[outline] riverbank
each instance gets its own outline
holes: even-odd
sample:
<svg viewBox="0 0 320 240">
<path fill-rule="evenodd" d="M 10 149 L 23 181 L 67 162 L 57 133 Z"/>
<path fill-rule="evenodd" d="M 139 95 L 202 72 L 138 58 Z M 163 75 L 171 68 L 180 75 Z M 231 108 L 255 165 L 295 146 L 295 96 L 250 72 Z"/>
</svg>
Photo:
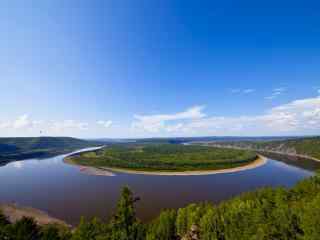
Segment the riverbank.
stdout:
<svg viewBox="0 0 320 240">
<path fill-rule="evenodd" d="M 8 219 L 11 223 L 13 223 L 19 220 L 23 217 L 28 217 L 32 218 L 40 225 L 54 224 L 59 225 L 70 228 L 71 226 L 65 222 L 59 219 L 50 216 L 45 212 L 34 208 L 21 206 L 17 204 L 13 203 L 9 204 L 0 204 L 0 210 Z"/>
<path fill-rule="evenodd" d="M 267 158 L 261 155 L 258 155 L 257 159 L 250 163 L 246 165 L 232 168 L 215 170 L 206 170 L 184 171 L 143 171 L 126 169 L 122 168 L 100 167 L 101 168 L 83 166 L 76 163 L 70 158 L 65 158 L 64 161 L 65 163 L 81 167 L 80 168 L 80 171 L 86 174 L 102 176 L 115 176 L 115 173 L 124 173 L 131 174 L 148 175 L 171 176 L 191 176 L 208 175 L 228 173 L 233 173 L 253 169 L 262 166 L 267 163 Z"/>
</svg>

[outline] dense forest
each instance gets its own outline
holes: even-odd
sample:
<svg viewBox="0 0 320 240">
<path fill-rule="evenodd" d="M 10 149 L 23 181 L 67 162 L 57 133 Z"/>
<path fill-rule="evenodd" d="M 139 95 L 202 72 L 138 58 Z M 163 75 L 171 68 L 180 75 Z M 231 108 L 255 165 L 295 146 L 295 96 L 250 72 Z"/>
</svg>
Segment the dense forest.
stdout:
<svg viewBox="0 0 320 240">
<path fill-rule="evenodd" d="M 284 140 L 260 141 L 239 141 L 217 142 L 210 142 L 209 145 L 225 147 L 223 146 L 237 147 L 255 150 L 260 151 L 272 151 L 287 154 L 296 154 L 318 159 L 320 160 L 320 137 L 305 137 L 303 138 L 299 138 Z"/>
<path fill-rule="evenodd" d="M 0 164 L 3 164 L 12 161 L 25 159 L 30 158 L 39 158 L 52 156 L 71 152 L 79 149 L 96 146 L 103 145 L 100 143 L 95 141 L 89 141 L 68 137 L 21 137 L 19 138 L 0 138 Z"/>
<path fill-rule="evenodd" d="M 212 170 L 228 168 L 241 166 L 253 161 L 257 158 L 257 155 L 251 151 L 226 149 L 210 147 L 170 144 L 150 144 L 136 145 L 128 144 L 126 145 L 113 145 L 100 150 L 77 154 L 69 158 L 75 163 L 82 165 L 86 165 L 98 167 L 108 167 L 125 168 L 137 170 L 156 171 L 175 171 L 198 170 Z"/>
<path fill-rule="evenodd" d="M 86 220 L 82 218 L 78 226 L 73 231 L 54 225 L 38 226 L 33 219 L 24 218 L 14 223 L 10 223 L 5 216 L 0 214 L 0 240 L 7 240 L 175 240 L 179 239 L 188 240 L 196 239 L 207 240 L 320 240 L 320 173 L 299 183 L 291 189 L 279 188 L 265 188 L 255 191 L 246 193 L 217 205 L 206 203 L 192 204 L 177 210 L 163 210 L 158 217 L 149 223 L 142 223 L 136 216 L 135 205 L 139 198 L 135 197 L 128 187 L 124 187 L 118 202 L 115 214 L 107 221 L 95 218 Z"/>
</svg>

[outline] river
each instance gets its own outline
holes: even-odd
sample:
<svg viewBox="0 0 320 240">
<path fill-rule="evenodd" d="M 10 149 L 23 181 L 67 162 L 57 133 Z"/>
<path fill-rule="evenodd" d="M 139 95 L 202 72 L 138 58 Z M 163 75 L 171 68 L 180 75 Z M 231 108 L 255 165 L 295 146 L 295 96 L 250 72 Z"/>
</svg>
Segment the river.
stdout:
<svg viewBox="0 0 320 240">
<path fill-rule="evenodd" d="M 96 216 L 103 218 L 110 216 L 114 210 L 122 186 L 128 185 L 141 200 L 137 204 L 137 214 L 142 220 L 147 221 L 157 216 L 160 210 L 166 208 L 177 208 L 193 202 L 210 201 L 217 203 L 240 193 L 266 186 L 279 186 L 290 187 L 300 180 L 313 175 L 313 171 L 308 163 L 305 168 L 303 164 L 295 164 L 294 162 L 277 160 L 269 158 L 266 164 L 257 168 L 234 173 L 199 176 L 161 176 L 137 175 L 120 173 L 113 177 L 87 175 L 80 172 L 79 167 L 69 165 L 63 162 L 64 155 L 39 160 L 35 159 L 13 162 L 0 167 L 0 203 L 14 202 L 24 206 L 30 206 L 47 212 L 52 216 L 64 220 L 73 225 L 77 224 L 81 216 L 89 217 Z M 311 163 L 314 168 L 319 168 L 319 164 Z"/>
</svg>

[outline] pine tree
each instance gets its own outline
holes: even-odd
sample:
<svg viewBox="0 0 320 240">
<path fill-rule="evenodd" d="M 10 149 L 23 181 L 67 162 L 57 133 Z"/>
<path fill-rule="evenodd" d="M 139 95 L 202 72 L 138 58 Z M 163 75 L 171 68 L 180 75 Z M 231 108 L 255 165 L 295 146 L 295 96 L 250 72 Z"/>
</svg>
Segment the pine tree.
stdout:
<svg viewBox="0 0 320 240">
<path fill-rule="evenodd" d="M 52 225 L 50 225 L 42 227 L 41 232 L 41 240 L 61 240 L 59 233 L 59 232 L 58 228 Z"/>
<path fill-rule="evenodd" d="M 9 228 L 8 229 L 9 240 L 40 240 L 40 228 L 32 218 L 24 217 L 23 217 L 14 224 L 9 226 L 11 227 Z"/>
<path fill-rule="evenodd" d="M 72 237 L 72 240 L 96 240 L 97 237 L 103 233 L 102 228 L 103 230 L 103 226 L 100 220 L 96 218 L 94 218 L 90 221 L 88 221 L 84 218 L 82 217 L 78 226 Z"/>
<path fill-rule="evenodd" d="M 0 239 L 8 239 L 8 233 L 7 231 L 10 223 L 6 216 L 4 215 L 0 212 Z"/>
<path fill-rule="evenodd" d="M 120 198 L 117 205 L 117 209 L 116 213 L 112 219 L 110 223 L 111 235 L 111 240 L 135 240 L 138 238 L 143 238 L 144 230 L 142 224 L 137 220 L 134 205 L 137 200 L 133 196 L 132 191 L 127 187 L 123 187 Z"/>
<path fill-rule="evenodd" d="M 147 234 L 147 240 L 172 240 L 176 239 L 176 230 L 175 226 L 176 218 L 177 215 L 175 210 L 166 210 L 161 212 L 160 216 L 149 226 L 149 230 Z"/>
</svg>

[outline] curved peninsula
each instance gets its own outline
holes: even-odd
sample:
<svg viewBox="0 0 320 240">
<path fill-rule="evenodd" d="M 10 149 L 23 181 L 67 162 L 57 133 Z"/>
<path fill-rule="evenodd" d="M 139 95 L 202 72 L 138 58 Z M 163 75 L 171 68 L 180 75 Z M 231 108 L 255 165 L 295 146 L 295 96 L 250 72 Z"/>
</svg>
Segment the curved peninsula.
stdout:
<svg viewBox="0 0 320 240">
<path fill-rule="evenodd" d="M 251 151 L 243 150 L 218 148 L 199 146 L 190 146 L 170 144 L 161 144 L 157 145 L 149 144 L 145 145 L 116 145 L 107 147 L 99 150 L 81 153 L 70 156 L 65 159 L 65 162 L 81 166 L 81 170 L 85 173 L 96 175 L 111 175 L 106 173 L 121 172 L 135 174 L 162 175 L 203 175 L 234 172 L 250 169 L 263 165 L 267 160 Z"/>
</svg>

